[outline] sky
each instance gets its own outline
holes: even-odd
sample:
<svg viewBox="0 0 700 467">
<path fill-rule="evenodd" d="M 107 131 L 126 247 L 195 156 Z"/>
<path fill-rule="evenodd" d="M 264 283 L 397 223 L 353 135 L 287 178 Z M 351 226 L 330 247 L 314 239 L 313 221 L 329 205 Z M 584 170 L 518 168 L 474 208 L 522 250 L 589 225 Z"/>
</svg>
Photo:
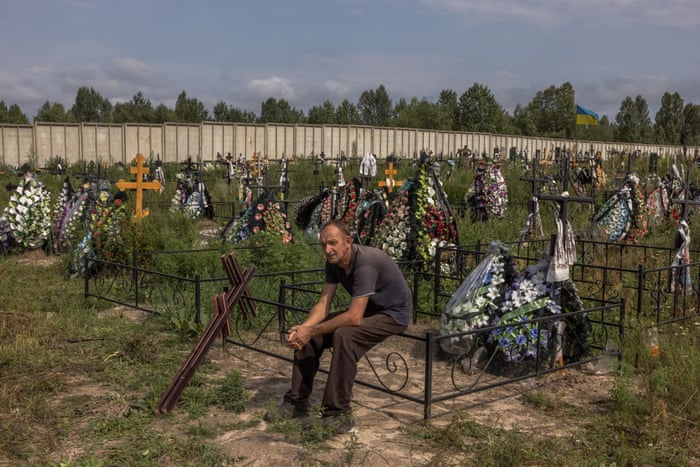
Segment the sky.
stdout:
<svg viewBox="0 0 700 467">
<path fill-rule="evenodd" d="M 337 105 L 345 99 L 356 104 L 362 92 L 384 86 L 393 102 L 414 97 L 436 102 L 441 90 L 451 89 L 459 96 L 476 83 L 488 87 L 497 101 L 511 114 L 516 105 L 527 105 L 538 92 L 570 82 L 575 90 L 575 102 L 614 121 L 624 98 L 642 96 L 646 101 L 653 121 L 664 93 L 679 93 L 685 104 L 700 104 L 700 3 L 696 0 L 231 0 L 1 0 L 0 5 L 0 101 L 18 105 L 31 121 L 45 102 L 60 103 L 69 111 L 79 87 L 91 87 L 113 103 L 129 101 L 140 90 L 155 108 L 161 102 L 172 108 L 181 91 L 201 101 L 210 112 L 218 101 L 260 115 L 261 103 L 271 97 L 284 100 L 303 112 L 328 100 Z"/>
</svg>

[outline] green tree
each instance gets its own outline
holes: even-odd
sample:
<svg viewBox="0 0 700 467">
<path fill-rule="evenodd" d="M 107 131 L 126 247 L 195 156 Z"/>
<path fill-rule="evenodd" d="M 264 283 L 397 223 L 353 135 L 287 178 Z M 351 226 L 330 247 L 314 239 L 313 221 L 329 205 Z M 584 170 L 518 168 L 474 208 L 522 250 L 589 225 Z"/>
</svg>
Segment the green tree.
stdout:
<svg viewBox="0 0 700 467">
<path fill-rule="evenodd" d="M 540 136 L 560 138 L 572 138 L 575 133 L 575 122 L 574 91 L 573 87 L 569 82 L 565 82 L 559 88 L 551 86 L 545 90 L 537 92 L 527 107 L 528 118 L 532 123 L 536 130 L 536 136 Z"/>
<path fill-rule="evenodd" d="M 327 100 L 320 106 L 314 106 L 309 109 L 307 116 L 307 122 L 311 124 L 334 124 L 337 122 L 336 115 L 336 110 L 334 105 L 331 101 Z"/>
<path fill-rule="evenodd" d="M 225 102 L 221 101 L 214 106 L 213 110 L 214 120 L 220 122 L 236 122 L 253 123 L 257 120 L 255 114 L 246 110 L 242 110 L 228 105 Z"/>
<path fill-rule="evenodd" d="M 114 121 L 118 123 L 153 123 L 155 119 L 154 110 L 150 100 L 146 99 L 141 91 L 138 91 L 129 102 L 119 103 L 115 104 L 114 109 Z"/>
<path fill-rule="evenodd" d="M 22 112 L 20 107 L 16 104 L 11 104 L 8 109 L 6 102 L 0 100 L 0 123 L 19 124 L 28 124 L 29 121 L 25 114 Z"/>
<path fill-rule="evenodd" d="M 653 135 L 653 129 L 646 100 L 640 94 L 633 100 L 628 96 L 622 101 L 619 112 L 616 117 L 616 124 L 617 130 L 615 134 L 615 140 L 623 142 L 631 142 L 650 143 Z"/>
<path fill-rule="evenodd" d="M 665 144 L 677 145 L 681 143 L 681 134 L 683 129 L 684 119 L 684 104 L 679 92 L 672 93 L 667 92 L 662 96 L 661 105 L 655 116 L 655 125 L 656 143 Z"/>
<path fill-rule="evenodd" d="M 358 101 L 357 107 L 360 117 L 361 124 L 374 126 L 389 126 L 392 110 L 392 103 L 384 86 L 380 85 L 376 90 L 367 90 L 362 93 Z"/>
<path fill-rule="evenodd" d="M 456 130 L 456 122 L 459 115 L 459 107 L 457 94 L 454 90 L 448 89 L 443 89 L 440 93 L 437 103 L 439 123 L 439 128 L 437 129 L 448 131 Z"/>
<path fill-rule="evenodd" d="M 277 100 L 271 97 L 261 104 L 261 111 L 260 118 L 257 120 L 261 123 L 300 123 L 304 122 L 304 116 L 303 111 L 294 108 L 284 99 Z"/>
<path fill-rule="evenodd" d="M 608 119 L 607 115 L 602 115 L 597 125 L 583 126 L 578 126 L 577 131 L 576 138 L 581 140 L 596 141 L 614 141 L 614 133 L 615 129 Z"/>
<path fill-rule="evenodd" d="M 462 131 L 485 132 L 500 132 L 505 128 L 508 119 L 506 111 L 503 108 L 495 99 L 489 88 L 478 83 L 473 83 L 475 84 L 462 94 L 459 99 L 458 106 L 457 128 Z"/>
<path fill-rule="evenodd" d="M 531 118 L 527 108 L 518 103 L 515 108 L 513 114 L 513 125 L 517 133 L 522 134 L 528 136 L 537 136 L 537 129 L 534 123 Z"/>
<path fill-rule="evenodd" d="M 685 106 L 683 113 L 684 117 L 684 122 L 681 134 L 681 144 L 688 146 L 695 146 L 700 145 L 700 105 L 690 103 Z"/>
<path fill-rule="evenodd" d="M 165 105 L 166 104 L 160 103 L 154 110 L 154 116 L 153 118 L 155 123 L 177 122 L 177 118 L 174 111 Z"/>
<path fill-rule="evenodd" d="M 437 105 L 430 102 L 424 98 L 420 100 L 414 97 L 409 103 L 402 97 L 394 108 L 393 114 L 393 118 L 391 122 L 394 126 L 409 128 L 440 129 L 441 122 L 439 109 Z"/>
<path fill-rule="evenodd" d="M 60 103 L 51 103 L 47 100 L 39 109 L 37 115 L 33 118 L 34 122 L 72 122 L 72 115 L 65 110 L 64 106 Z"/>
<path fill-rule="evenodd" d="M 93 88 L 83 86 L 78 89 L 76 95 L 75 102 L 70 110 L 73 120 L 77 122 L 88 122 L 107 123 L 112 121 L 112 107 L 111 103 Z"/>
<path fill-rule="evenodd" d="M 336 123 L 343 125 L 351 125 L 360 123 L 360 118 L 359 113 L 356 106 L 345 98 L 336 108 Z"/>
<path fill-rule="evenodd" d="M 177 98 L 174 111 L 177 122 L 199 123 L 209 119 L 208 112 L 203 103 L 195 98 L 188 98 L 186 92 L 183 90 Z"/>
</svg>

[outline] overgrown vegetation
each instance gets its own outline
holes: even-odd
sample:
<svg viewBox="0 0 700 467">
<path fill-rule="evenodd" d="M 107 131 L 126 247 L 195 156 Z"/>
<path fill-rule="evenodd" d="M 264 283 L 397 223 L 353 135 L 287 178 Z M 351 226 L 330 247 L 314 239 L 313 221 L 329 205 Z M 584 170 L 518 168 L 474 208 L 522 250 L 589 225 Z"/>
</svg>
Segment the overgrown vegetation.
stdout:
<svg viewBox="0 0 700 467">
<path fill-rule="evenodd" d="M 154 406 L 190 350 L 202 326 L 191 327 L 191 316 L 182 316 L 180 324 L 174 324 L 174 315 L 145 315 L 83 297 L 83 281 L 68 278 L 63 258 L 35 251 L 0 257 L 0 462 L 14 465 L 234 465 L 246 459 L 231 458 L 212 441 L 220 434 L 259 423 L 257 418 L 242 419 L 247 400 L 243 377 L 236 370 L 222 373 L 211 361 L 201 366 L 179 400 L 180 416 L 163 419 L 153 415 Z M 457 412 L 447 428 L 408 426 L 400 436 L 431 453 L 431 465 L 689 465 L 700 460 L 700 392 L 700 320 L 662 328 L 658 358 L 649 355 L 644 327 L 638 324 L 625 336 L 623 363 L 603 415 L 587 413 L 537 391 L 523 395 L 524 403 L 579 427 L 574 437 L 556 437 L 533 440 L 533 435 L 479 424 L 466 413 Z M 149 255 L 146 263 L 175 276 L 222 275 L 219 255 L 231 247 L 216 240 L 201 245 L 197 223 L 167 209 L 152 209 L 140 232 L 132 231 L 130 242 L 152 252 L 209 247 L 211 251 L 194 254 Z M 526 214 L 525 201 L 529 193 L 523 169 L 517 165 L 504 167 L 512 204 L 504 219 L 475 224 L 466 217 L 458 219 L 462 244 L 515 239 Z M 318 268 L 323 264 L 317 246 L 305 241 L 301 232 L 295 231 L 295 244 L 285 246 L 261 235 L 255 248 L 241 249 L 237 254 L 243 265 L 254 264 L 260 272 Z M 271 434 L 302 445 L 310 452 L 323 449 L 327 437 L 321 428 L 301 432 L 294 422 L 280 421 L 270 426 Z M 332 167 L 322 167 L 320 175 L 313 176 L 311 164 L 300 164 L 292 184 L 291 200 L 299 198 L 308 186 L 333 179 Z M 472 172 L 464 170 L 445 184 L 454 207 L 462 203 Z M 582 206 L 571 211 L 576 230 L 590 228 L 590 210 Z M 353 437 L 345 447 L 345 462 L 351 466 L 365 463 Z M 668 246 L 672 223 L 652 233 L 644 242 Z M 220 173 L 207 174 L 210 190 L 226 193 Z M 254 293 L 276 294 L 274 287 L 250 284 Z M 61 183 L 49 176 L 41 179 L 56 193 Z M 552 210 L 543 211 L 543 223 L 551 230 Z M 402 164 L 400 178 L 412 175 L 410 164 Z M 226 414 L 225 418 L 206 417 L 215 411 Z M 0 193 L 0 207 L 5 205 L 8 195 Z M 8 174 L 1 177 L 3 184 L 15 180 Z M 149 194 L 145 203 L 156 201 L 155 195 Z M 640 258 L 631 258 L 632 268 Z"/>
</svg>

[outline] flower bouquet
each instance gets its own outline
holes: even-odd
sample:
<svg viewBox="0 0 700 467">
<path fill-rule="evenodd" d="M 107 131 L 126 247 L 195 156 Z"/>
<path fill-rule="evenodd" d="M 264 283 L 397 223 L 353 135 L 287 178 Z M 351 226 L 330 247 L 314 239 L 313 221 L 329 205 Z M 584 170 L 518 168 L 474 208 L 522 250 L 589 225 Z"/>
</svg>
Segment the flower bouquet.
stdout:
<svg viewBox="0 0 700 467">
<path fill-rule="evenodd" d="M 505 180 L 498 165 L 490 161 L 482 161 L 476 171 L 472 190 L 467 196 L 467 201 L 471 208 L 471 217 L 473 221 L 485 221 L 490 217 L 502 218 L 505 214 L 505 210 L 508 203 L 507 185 Z"/>
<path fill-rule="evenodd" d="M 242 212 L 238 219 L 234 219 L 225 228 L 222 235 L 224 241 L 230 241 L 236 244 L 246 241 L 255 235 L 264 233 L 279 238 L 280 242 L 284 244 L 292 242 L 291 227 L 286 215 L 279 202 L 263 196 L 256 203 L 252 203 L 247 209 Z"/>
<path fill-rule="evenodd" d="M 646 203 L 639 187 L 639 179 L 635 174 L 629 174 L 622 187 L 607 200 L 596 213 L 593 218 L 600 235 L 610 242 L 618 242 L 637 243 L 647 232 L 647 216 Z"/>
<path fill-rule="evenodd" d="M 336 218 L 340 220 L 347 226 L 349 231 L 353 232 L 356 228 L 356 214 L 357 214 L 361 183 L 357 177 L 353 178 L 340 190 L 336 204 Z"/>
<path fill-rule="evenodd" d="M 55 230 L 54 235 L 56 247 L 59 251 L 68 251 L 75 241 L 85 213 L 91 189 L 89 184 L 82 186 L 79 191 L 74 192 L 68 183 L 67 178 L 56 206 L 60 205 L 62 200 L 69 192 L 73 192 L 72 194 L 63 205 L 63 208 L 55 223 Z"/>
<path fill-rule="evenodd" d="M 442 247 L 458 243 L 456 223 L 440 181 L 436 174 L 430 158 L 425 152 L 421 158 L 421 162 L 415 176 L 404 183 L 395 198 L 391 201 L 388 214 L 380 222 L 373 244 L 384 250 L 396 260 L 420 260 L 429 261 L 434 258 L 438 247 Z"/>
<path fill-rule="evenodd" d="M 81 206 L 86 218 L 84 224 L 86 231 L 83 237 L 73 250 L 73 255 L 70 267 L 70 272 L 73 277 L 84 274 L 95 269 L 95 259 L 125 263 L 127 259 L 126 246 L 122 233 L 124 229 L 124 223 L 128 217 L 124 204 L 126 197 L 125 192 L 120 192 L 113 196 L 109 193 L 109 184 L 103 184 L 98 191 L 90 189 L 82 193 L 86 198 Z"/>
<path fill-rule="evenodd" d="M 377 229 L 382 219 L 388 214 L 388 201 L 386 197 L 386 193 L 382 190 L 368 190 L 363 192 L 359 200 L 355 216 L 355 242 L 365 245 L 375 245 L 375 240 Z"/>
<path fill-rule="evenodd" d="M 409 182 L 402 186 L 396 198 L 391 202 L 389 211 L 380 221 L 376 229 L 374 238 L 370 240 L 370 244 L 385 251 L 391 257 L 396 261 L 400 261 L 412 259 L 413 253 L 415 246 L 415 235 L 416 229 L 414 225 L 415 220 L 410 214 L 411 208 L 410 195 L 413 183 Z"/>
<path fill-rule="evenodd" d="M 546 274 L 549 264 L 549 258 L 528 267 L 521 273 L 517 270 L 504 245 L 498 241 L 493 241 L 489 246 L 486 256 L 466 278 L 448 302 L 441 316 L 440 333 L 444 336 L 451 336 L 439 341 L 443 350 L 452 355 L 473 355 L 482 347 L 502 358 L 496 360 L 505 363 L 514 363 L 537 356 L 541 350 L 549 354 L 554 350 L 556 321 L 549 321 L 544 325 L 532 321 L 536 317 L 562 315 L 562 310 L 571 311 L 583 308 L 573 283 L 568 281 L 567 285 L 547 283 Z M 577 323 L 572 328 L 577 334 L 577 341 L 585 342 L 585 335 L 582 340 L 580 335 L 586 331 L 586 323 Z M 492 328 L 484 333 L 462 333 L 482 328 Z M 584 348 L 571 351 L 578 355 L 585 353 Z"/>
<path fill-rule="evenodd" d="M 31 176 L 26 178 L 23 183 L 19 185 L 11 195 L 8 204 L 0 217 L 0 241 L 6 250 L 14 246 L 24 249 L 35 249 L 43 247 L 48 239 L 51 231 L 51 194 L 40 181 Z"/>
<path fill-rule="evenodd" d="M 424 156 L 415 178 L 416 186 L 414 201 L 414 210 L 415 224 L 417 228 L 416 243 L 416 258 L 427 261 L 432 260 L 435 256 L 438 247 L 452 246 L 459 243 L 458 238 L 456 222 L 442 185 L 429 158 Z"/>
</svg>

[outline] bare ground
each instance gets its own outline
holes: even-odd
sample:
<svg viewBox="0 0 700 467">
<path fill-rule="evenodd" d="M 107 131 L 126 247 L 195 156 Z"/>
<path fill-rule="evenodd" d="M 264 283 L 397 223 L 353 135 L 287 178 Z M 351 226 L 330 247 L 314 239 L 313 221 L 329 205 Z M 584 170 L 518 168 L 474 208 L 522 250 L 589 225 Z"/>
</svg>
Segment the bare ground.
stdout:
<svg viewBox="0 0 700 467">
<path fill-rule="evenodd" d="M 279 400 L 289 385 L 290 363 L 236 347 L 226 352 L 218 348 L 210 351 L 209 356 L 224 372 L 236 368 L 241 371 L 250 397 L 244 413 L 239 416 L 240 420 L 252 422 L 248 428 L 228 431 L 218 436 L 214 441 L 222 450 L 241 461 L 241 465 L 262 466 L 285 464 L 299 465 L 303 463 L 334 465 L 347 464 L 350 455 L 354 465 L 380 466 L 385 465 L 426 465 L 438 454 L 423 446 L 415 437 L 408 436 L 406 429 L 423 425 L 423 405 L 356 384 L 353 409 L 356 425 L 352 433 L 338 435 L 326 442 L 327 449 L 313 449 L 286 439 L 284 435 L 272 432 L 261 418 L 270 402 Z M 612 376 L 591 374 L 576 370 L 567 369 L 547 377 L 516 383 L 433 405 L 430 423 L 435 426 L 444 426 L 450 423 L 458 412 L 478 423 L 543 437 L 552 436 L 575 437 L 576 426 L 523 401 L 522 392 L 537 391 L 560 407 L 576 407 L 587 413 L 604 412 L 612 382 Z M 451 455 L 450 463 L 457 465 L 469 461 L 456 452 Z M 325 376 L 320 375 L 313 399 L 319 399 Z M 209 416 L 216 425 L 216 417 L 231 417 L 211 410 Z"/>
</svg>

